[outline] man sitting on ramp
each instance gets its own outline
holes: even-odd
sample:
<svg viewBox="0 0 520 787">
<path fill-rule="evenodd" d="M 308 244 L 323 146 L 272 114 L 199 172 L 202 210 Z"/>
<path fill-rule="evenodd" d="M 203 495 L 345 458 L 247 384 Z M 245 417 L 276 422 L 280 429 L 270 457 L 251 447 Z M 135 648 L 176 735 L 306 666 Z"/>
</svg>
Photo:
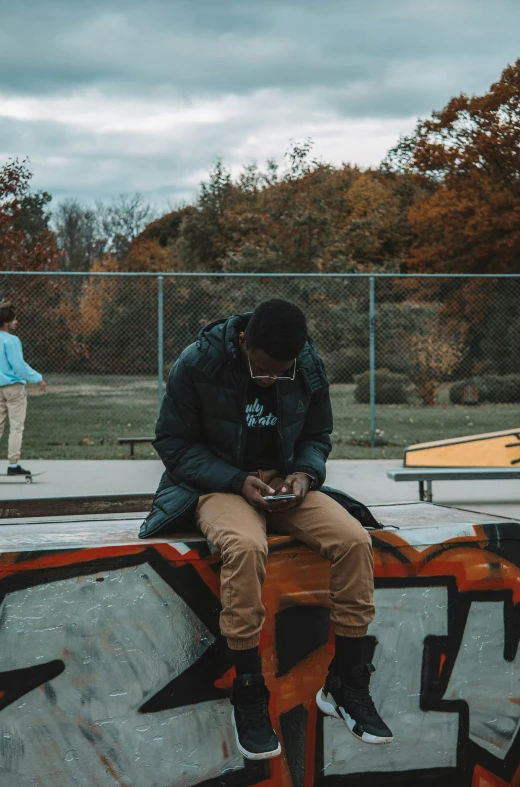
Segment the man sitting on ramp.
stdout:
<svg viewBox="0 0 520 787">
<path fill-rule="evenodd" d="M 172 510 L 190 513 L 203 535 L 221 550 L 221 630 L 232 652 L 236 673 L 232 689 L 233 720 L 238 748 L 247 759 L 265 759 L 280 755 L 281 748 L 270 721 L 268 708 L 269 694 L 260 668 L 259 641 L 265 613 L 261 596 L 268 556 L 266 531 L 293 536 L 330 561 L 331 618 L 335 626 L 335 654 L 316 703 L 324 713 L 342 719 L 352 734 L 364 743 L 391 743 L 393 734 L 377 713 L 368 690 L 374 667 L 363 658 L 367 629 L 374 616 L 372 547 L 369 533 L 338 502 L 319 490 L 325 479 L 325 464 L 331 448 L 332 415 L 328 383 L 322 360 L 308 336 L 305 315 L 295 304 L 277 299 L 261 303 L 252 314 L 238 314 L 202 329 L 197 341 L 184 350 L 170 374 L 157 425 L 154 445 L 167 470 L 158 491 Z M 143 525 L 140 535 L 145 538 L 159 531 L 155 524 L 165 506 L 156 506 Z"/>
</svg>

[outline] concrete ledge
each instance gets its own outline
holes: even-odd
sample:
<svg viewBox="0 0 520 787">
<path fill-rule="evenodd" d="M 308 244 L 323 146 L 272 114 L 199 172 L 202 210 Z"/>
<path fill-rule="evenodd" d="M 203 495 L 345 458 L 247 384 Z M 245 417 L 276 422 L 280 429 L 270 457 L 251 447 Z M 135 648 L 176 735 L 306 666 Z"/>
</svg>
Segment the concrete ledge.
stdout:
<svg viewBox="0 0 520 787">
<path fill-rule="evenodd" d="M 373 686 L 376 703 L 397 738 L 391 747 L 370 747 L 357 742 L 340 721 L 320 718 L 313 701 L 332 655 L 328 606 L 328 563 L 288 537 L 272 537 L 264 597 L 267 615 L 261 646 L 264 673 L 272 694 L 272 715 L 283 744 L 283 757 L 276 761 L 257 764 L 245 762 L 237 752 L 231 730 L 228 696 L 233 674 L 228 653 L 219 634 L 219 556 L 204 539 L 187 534 L 186 538 L 137 540 L 141 513 L 52 516 L 4 519 L 0 528 L 0 723 L 0 784 L 10 787 L 115 787 L 155 787 L 266 784 L 286 787 L 320 785 L 408 785 L 494 787 L 517 784 L 520 747 L 519 657 L 520 523 L 497 517 L 422 503 L 373 507 L 385 528 L 372 534 L 375 556 L 377 616 L 370 629 L 376 669 Z"/>
</svg>

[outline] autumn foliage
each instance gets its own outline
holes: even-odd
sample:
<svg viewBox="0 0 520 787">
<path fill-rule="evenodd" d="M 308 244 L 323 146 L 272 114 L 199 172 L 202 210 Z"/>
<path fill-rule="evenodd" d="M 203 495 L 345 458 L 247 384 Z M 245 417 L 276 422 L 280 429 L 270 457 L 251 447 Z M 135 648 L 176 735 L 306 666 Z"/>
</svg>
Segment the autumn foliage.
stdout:
<svg viewBox="0 0 520 787">
<path fill-rule="evenodd" d="M 216 272 L 357 272 L 377 270 L 398 271 L 406 261 L 410 242 L 407 214 L 419 189 L 407 175 L 389 176 L 377 170 L 364 171 L 348 165 L 338 168 L 311 160 L 311 144 L 290 149 L 290 166 L 282 171 L 271 161 L 263 168 L 250 164 L 234 181 L 220 161 L 213 168 L 208 182 L 202 186 L 197 204 L 168 214 L 149 225 L 134 242 L 123 265 L 133 270 L 137 257 L 146 270 L 157 270 L 158 249 L 143 243 L 159 243 L 166 252 L 161 261 L 164 270 L 188 270 Z"/>
<path fill-rule="evenodd" d="M 517 272 L 520 268 L 520 58 L 515 64 L 507 67 L 499 81 L 493 84 L 486 95 L 470 97 L 463 95 L 451 99 L 443 110 L 420 122 L 413 136 L 405 139 L 389 154 L 385 165 L 387 170 L 411 175 L 423 188 L 423 194 L 416 200 L 409 213 L 409 224 L 415 236 L 405 268 L 412 271 L 495 273 Z"/>
<path fill-rule="evenodd" d="M 51 270 L 58 267 L 61 254 L 57 245 L 55 236 L 49 227 L 49 215 L 45 213 L 45 207 L 52 197 L 45 192 L 31 193 L 29 186 L 32 176 L 25 163 L 15 159 L 7 162 L 0 170 L 0 270 Z"/>
<path fill-rule="evenodd" d="M 164 215 L 138 233 L 151 209 L 137 196 L 105 209 L 97 224 L 110 225 L 111 243 L 100 243 L 100 258 L 108 251 L 117 259 L 119 271 L 293 272 L 457 272 L 494 273 L 519 271 L 520 247 L 520 58 L 481 96 L 456 95 L 442 109 L 419 121 L 413 134 L 401 140 L 378 169 L 363 170 L 347 164 L 336 167 L 314 159 L 312 141 L 291 144 L 282 167 L 270 159 L 263 167 L 251 162 L 235 178 L 218 160 L 194 203 Z M 69 249 L 73 206 L 81 213 L 81 205 L 65 205 L 57 220 L 60 243 L 69 242 L 62 255 L 49 224 L 47 192 L 30 192 L 30 173 L 25 162 L 10 160 L 0 170 L 0 270 L 46 270 L 93 258 L 92 231 L 83 233 L 89 249 Z"/>
<path fill-rule="evenodd" d="M 449 377 L 461 361 L 462 353 L 459 343 L 452 337 L 443 338 L 436 331 L 432 331 L 426 335 L 416 335 L 411 337 L 409 341 L 412 362 L 411 363 L 410 376 L 415 386 L 419 399 L 424 406 L 430 406 L 434 404 L 436 399 L 438 388 L 441 382 Z"/>
<path fill-rule="evenodd" d="M 405 272 L 496 273 L 520 271 L 520 64 L 520 60 L 508 67 L 485 95 L 453 97 L 443 109 L 420 121 L 412 136 L 402 139 L 378 169 L 361 170 L 348 164 L 336 168 L 313 159 L 311 142 L 291 145 L 284 169 L 269 161 L 264 168 L 251 164 L 234 180 L 221 162 L 217 162 L 195 205 L 168 214 L 147 227 L 141 237 L 155 240 L 168 251 L 165 270 L 344 272 L 388 271 Z M 154 254 L 149 254 L 150 266 L 155 266 Z"/>
<path fill-rule="evenodd" d="M 47 210 L 50 194 L 30 191 L 30 175 L 25 162 L 11 161 L 0 168 L 0 270 L 30 271 L 80 268 L 93 273 L 140 272 L 263 273 L 258 279 L 233 278 L 233 288 L 224 279 L 164 278 L 165 357 L 168 364 L 190 342 L 204 323 L 237 310 L 253 308 L 260 299 L 283 293 L 304 308 L 333 382 L 350 382 L 368 369 L 367 279 L 286 279 L 281 293 L 270 273 L 516 273 L 520 266 L 520 59 L 482 96 L 458 95 L 430 117 L 419 121 L 413 135 L 402 139 L 379 167 L 364 170 L 349 164 L 333 166 L 314 158 L 312 141 L 291 144 L 283 163 L 250 164 L 234 176 L 217 160 L 193 203 L 169 212 L 146 225 L 151 209 L 138 194 L 100 212 L 70 200 L 55 215 L 56 236 L 51 229 Z M 404 377 L 422 404 L 433 404 L 442 385 L 467 376 L 520 374 L 518 300 L 507 279 L 377 279 L 376 356 L 378 368 Z M 43 312 L 53 325 L 54 346 L 35 330 L 31 340 L 42 366 L 74 370 L 152 373 L 156 368 L 156 333 L 157 283 L 155 277 L 101 277 L 32 279 L 16 290 L 14 277 L 0 277 L 0 296 L 15 300 L 22 309 Z"/>
</svg>

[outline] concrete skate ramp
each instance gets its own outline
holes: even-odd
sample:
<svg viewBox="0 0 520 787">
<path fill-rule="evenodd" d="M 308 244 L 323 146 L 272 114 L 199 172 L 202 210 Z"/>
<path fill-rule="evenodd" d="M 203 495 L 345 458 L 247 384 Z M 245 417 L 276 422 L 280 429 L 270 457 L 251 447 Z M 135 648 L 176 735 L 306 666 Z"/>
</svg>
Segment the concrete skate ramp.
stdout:
<svg viewBox="0 0 520 787">
<path fill-rule="evenodd" d="M 12 504 L 13 517 L 0 518 L 0 786 L 7 787 L 188 787 L 192 785 L 298 787 L 317 785 L 495 787 L 518 784 L 520 711 L 519 619 L 520 583 L 520 522 L 424 503 L 371 507 L 384 529 L 372 533 L 375 558 L 377 615 L 369 631 L 374 664 L 373 695 L 381 714 L 396 734 L 393 746 L 372 747 L 356 742 L 341 721 L 319 716 L 314 699 L 332 656 L 332 639 L 329 635 L 328 562 L 287 537 L 272 537 L 264 593 L 267 618 L 261 642 L 263 670 L 271 693 L 271 717 L 282 742 L 283 757 L 259 764 L 245 761 L 236 749 L 230 718 L 229 693 L 233 675 L 229 654 L 219 633 L 219 555 L 205 539 L 191 536 L 140 541 L 136 536 L 143 514 L 138 511 L 114 512 L 114 501 L 104 510 L 98 499 L 93 514 L 85 504 L 66 504 L 67 514 L 45 510 L 45 515 L 20 516 L 23 504 Z"/>
<path fill-rule="evenodd" d="M 412 445 L 405 449 L 404 456 L 404 466 L 411 467 L 511 467 L 520 464 L 520 428 L 510 430 L 480 434 Z"/>
</svg>

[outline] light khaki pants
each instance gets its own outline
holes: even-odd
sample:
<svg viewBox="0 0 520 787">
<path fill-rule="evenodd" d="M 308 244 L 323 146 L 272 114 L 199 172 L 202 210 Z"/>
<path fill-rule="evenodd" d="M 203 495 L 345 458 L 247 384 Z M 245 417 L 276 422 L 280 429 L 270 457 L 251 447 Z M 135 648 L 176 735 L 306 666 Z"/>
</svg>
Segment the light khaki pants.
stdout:
<svg viewBox="0 0 520 787">
<path fill-rule="evenodd" d="M 22 383 L 16 383 L 6 386 L 0 386 L 0 439 L 2 437 L 7 419 L 9 417 L 9 426 L 8 459 L 10 464 L 17 464 L 21 455 L 21 449 L 27 406 L 27 401 L 26 386 Z"/>
<path fill-rule="evenodd" d="M 266 572 L 268 551 L 266 531 L 293 536 L 330 561 L 330 585 L 331 619 L 335 624 L 335 634 L 351 637 L 363 637 L 374 616 L 373 585 L 373 561 L 371 540 L 367 531 L 336 502 L 319 491 L 310 491 L 301 505 L 285 512 L 265 514 L 249 505 L 241 496 L 230 493 L 210 493 L 199 498 L 196 514 L 197 525 L 207 539 L 221 550 L 222 564 L 220 577 L 222 610 L 220 620 L 221 633 L 227 638 L 230 649 L 243 650 L 258 645 L 265 614 L 261 593 Z M 252 473 L 267 483 L 274 483 L 281 475 L 275 470 Z"/>
</svg>

